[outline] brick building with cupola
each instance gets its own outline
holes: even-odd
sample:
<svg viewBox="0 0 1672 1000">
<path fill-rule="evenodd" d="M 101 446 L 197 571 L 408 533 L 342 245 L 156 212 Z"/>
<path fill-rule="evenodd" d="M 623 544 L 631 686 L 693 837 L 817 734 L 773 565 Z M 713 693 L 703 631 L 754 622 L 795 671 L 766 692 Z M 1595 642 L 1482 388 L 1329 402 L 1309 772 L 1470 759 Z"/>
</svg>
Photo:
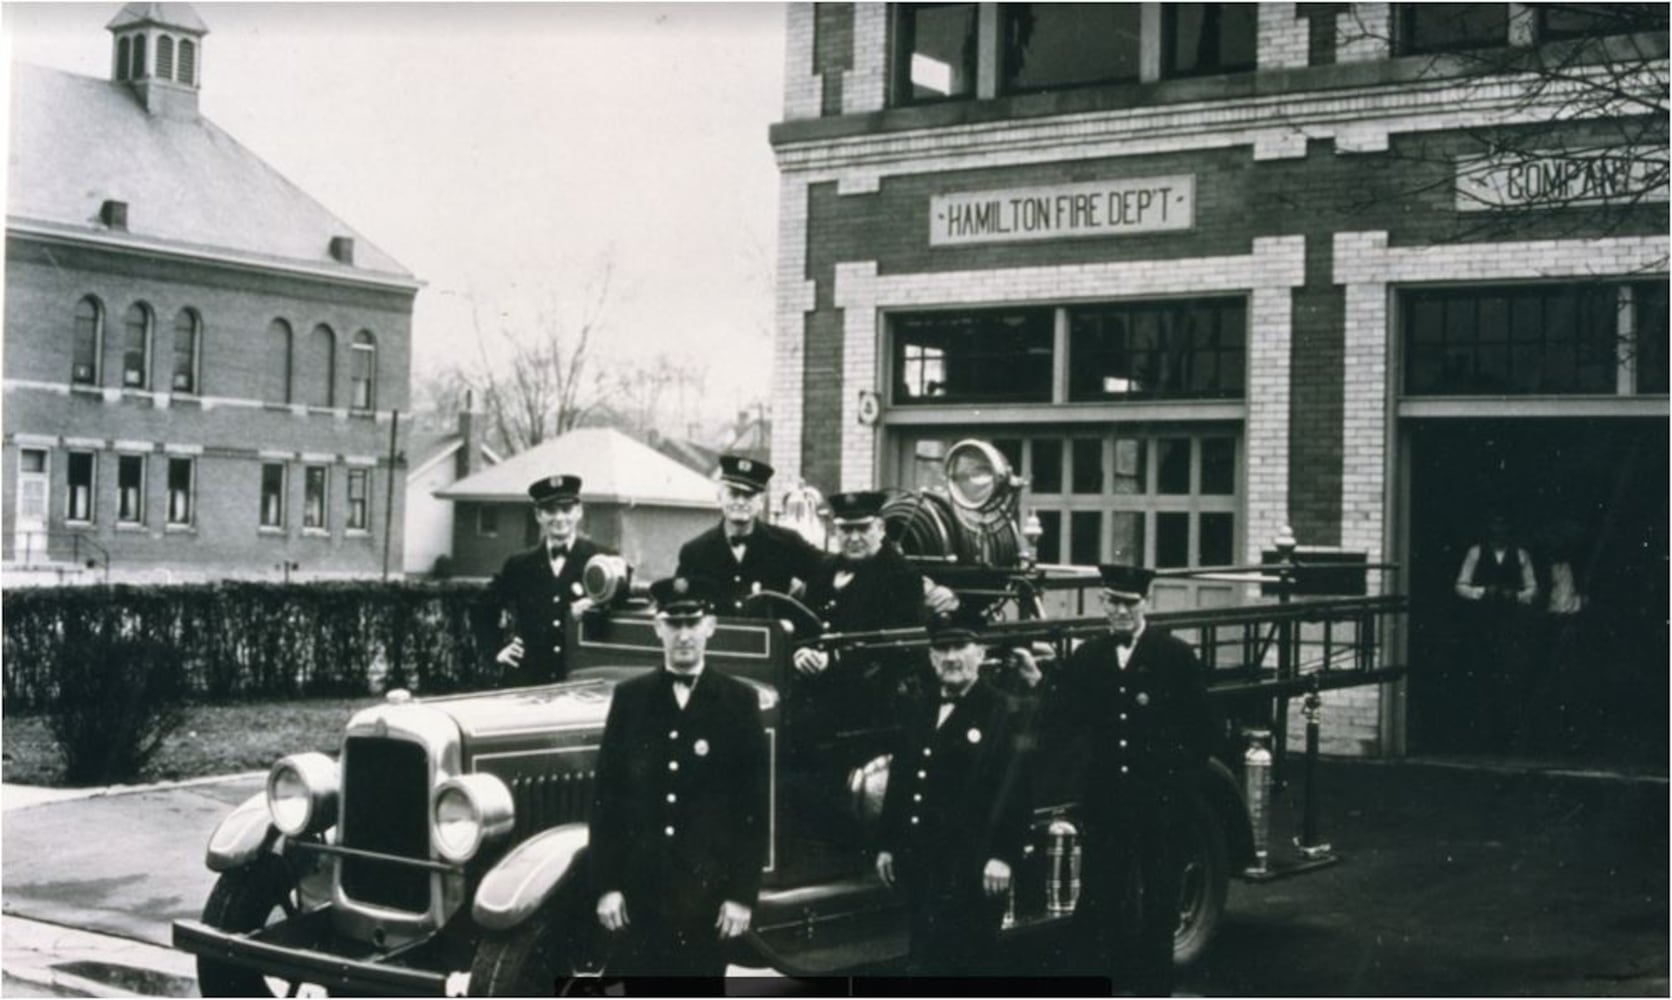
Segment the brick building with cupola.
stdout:
<svg viewBox="0 0 1672 1000">
<path fill-rule="evenodd" d="M 824 490 L 934 484 L 949 445 L 968 436 L 991 438 L 1028 482 L 1022 503 L 1045 528 L 1038 555 L 1045 563 L 1141 562 L 1167 571 L 1255 563 L 1286 524 L 1302 544 L 1398 565 L 1369 586 L 1411 595 L 1408 624 L 1383 641 L 1387 659 L 1410 665 L 1408 680 L 1326 699 L 1325 748 L 1352 753 L 1509 752 L 1511 747 L 1470 747 L 1471 711 L 1484 690 L 1471 670 L 1451 585 L 1491 511 L 1506 512 L 1541 570 L 1560 554 L 1572 562 L 1607 669 L 1586 658 L 1528 663 L 1526 699 L 1595 698 L 1576 732 L 1535 734 L 1533 751 L 1666 758 L 1667 359 L 1666 12 L 1662 5 L 1270 4 L 791 4 L 788 15 L 784 114 L 770 133 L 781 176 L 772 462 Z M 1161 609 L 1235 603 L 1251 596 L 1236 582 L 1178 579 L 1157 583 Z"/>
<path fill-rule="evenodd" d="M 111 20 L 111 75 L 103 80 L 19 63 L 12 72 L 6 231 L 3 531 L 7 584 L 64 579 L 190 580 L 236 576 L 356 576 L 401 571 L 403 494 L 393 414 L 408 407 L 412 304 L 420 283 L 406 269 L 202 115 L 198 97 L 209 80 L 205 25 L 186 3 L 133 3 Z"/>
</svg>

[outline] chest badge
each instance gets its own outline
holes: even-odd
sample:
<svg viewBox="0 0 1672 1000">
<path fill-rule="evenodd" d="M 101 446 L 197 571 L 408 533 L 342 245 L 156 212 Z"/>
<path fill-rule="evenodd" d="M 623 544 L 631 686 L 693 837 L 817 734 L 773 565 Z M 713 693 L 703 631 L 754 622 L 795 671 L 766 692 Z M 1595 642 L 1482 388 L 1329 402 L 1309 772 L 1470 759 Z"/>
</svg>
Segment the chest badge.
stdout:
<svg viewBox="0 0 1672 1000">
<path fill-rule="evenodd" d="M 582 585 L 580 582 L 576 582 L 571 585 L 571 590 L 574 596 L 579 597 L 584 596 L 584 590 Z"/>
<path fill-rule="evenodd" d="M 1147 706 L 1150 702 L 1150 696 L 1145 692 L 1137 692 L 1135 699 L 1136 703 L 1140 706 Z"/>
<path fill-rule="evenodd" d="M 981 742 L 983 735 L 979 728 L 972 728 L 967 731 L 966 737 L 969 743 L 973 744 L 977 744 Z"/>
<path fill-rule="evenodd" d="M 710 751 L 710 744 L 704 739 L 699 738 L 695 742 L 693 746 L 694 753 L 700 757 L 704 757 L 708 755 Z"/>
</svg>

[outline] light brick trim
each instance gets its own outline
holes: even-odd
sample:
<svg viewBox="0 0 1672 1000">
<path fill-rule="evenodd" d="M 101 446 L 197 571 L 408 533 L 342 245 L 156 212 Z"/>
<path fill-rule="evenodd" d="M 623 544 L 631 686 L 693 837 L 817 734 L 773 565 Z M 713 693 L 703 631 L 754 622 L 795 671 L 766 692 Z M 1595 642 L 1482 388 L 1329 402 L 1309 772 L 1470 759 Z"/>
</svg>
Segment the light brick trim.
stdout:
<svg viewBox="0 0 1672 1000">
<path fill-rule="evenodd" d="M 1257 5 L 1257 70 L 1262 71 L 1307 67 L 1309 60 L 1309 23 L 1307 19 L 1297 17 L 1294 2 L 1263 2 Z"/>
<path fill-rule="evenodd" d="M 1051 303 L 1250 291 L 1250 337 L 1275 336 L 1285 345 L 1281 350 L 1264 345 L 1250 356 L 1250 396 L 1257 376 L 1262 386 L 1280 378 L 1283 383 L 1281 408 L 1262 400 L 1259 417 L 1250 426 L 1250 451 L 1263 455 L 1262 470 L 1283 478 L 1260 480 L 1261 502 L 1283 512 L 1287 492 L 1286 461 L 1272 463 L 1263 460 L 1271 448 L 1287 449 L 1288 338 L 1290 289 L 1304 283 L 1304 238 L 1290 236 L 1254 239 L 1251 254 L 1242 255 L 880 276 L 875 260 L 837 264 L 834 303 L 844 311 L 840 488 L 866 489 L 875 483 L 879 429 L 860 425 L 857 412 L 860 390 L 880 391 L 882 340 L 878 324 L 879 310 L 927 306 Z M 1281 364 L 1281 374 L 1266 368 Z M 800 427 L 794 441 L 799 449 Z"/>
<path fill-rule="evenodd" d="M 823 93 L 822 76 L 813 72 L 815 32 L 815 7 L 814 3 L 796 2 L 786 4 L 785 17 L 786 60 L 784 69 L 785 91 L 783 114 L 786 121 L 818 118 L 821 114 Z"/>
<path fill-rule="evenodd" d="M 803 397 L 805 317 L 816 305 L 816 284 L 805 278 L 808 210 L 808 184 L 801 178 L 785 174 L 780 180 L 774 349 L 771 399 L 773 418 L 770 443 L 771 461 L 776 470 L 780 490 L 796 483 L 802 476 L 801 458 L 804 417 Z"/>
<path fill-rule="evenodd" d="M 842 100 L 844 114 L 868 113 L 881 110 L 885 107 L 889 9 L 887 4 L 862 0 L 853 4 L 853 68 L 843 72 Z"/>
<path fill-rule="evenodd" d="M 1336 15 L 1335 29 L 1336 41 L 1336 62 L 1349 63 L 1385 60 L 1390 57 L 1393 25 L 1392 5 L 1387 3 L 1353 3 L 1348 10 Z"/>
</svg>

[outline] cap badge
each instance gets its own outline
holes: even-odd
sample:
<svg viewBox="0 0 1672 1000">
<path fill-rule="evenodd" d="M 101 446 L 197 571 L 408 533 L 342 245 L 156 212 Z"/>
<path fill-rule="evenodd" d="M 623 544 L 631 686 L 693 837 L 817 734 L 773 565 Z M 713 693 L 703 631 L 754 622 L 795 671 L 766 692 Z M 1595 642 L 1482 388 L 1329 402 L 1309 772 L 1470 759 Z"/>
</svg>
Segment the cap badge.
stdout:
<svg viewBox="0 0 1672 1000">
<path fill-rule="evenodd" d="M 977 728 L 970 728 L 967 733 L 966 736 L 969 743 L 974 744 L 980 743 L 983 737 L 982 732 Z"/>
<path fill-rule="evenodd" d="M 738 466 L 739 470 L 743 472 L 750 472 L 753 467 L 751 460 L 743 459 L 739 461 Z"/>
<path fill-rule="evenodd" d="M 673 583 L 673 589 L 676 594 L 683 595 L 688 593 L 690 588 L 689 582 L 686 578 L 680 577 L 676 577 Z"/>
<path fill-rule="evenodd" d="M 561 483 L 561 476 L 553 475 L 546 478 L 547 485 L 555 489 L 560 487 Z"/>
<path fill-rule="evenodd" d="M 710 744 L 704 739 L 699 738 L 694 744 L 693 749 L 695 754 L 700 757 L 706 757 L 710 750 Z"/>
</svg>

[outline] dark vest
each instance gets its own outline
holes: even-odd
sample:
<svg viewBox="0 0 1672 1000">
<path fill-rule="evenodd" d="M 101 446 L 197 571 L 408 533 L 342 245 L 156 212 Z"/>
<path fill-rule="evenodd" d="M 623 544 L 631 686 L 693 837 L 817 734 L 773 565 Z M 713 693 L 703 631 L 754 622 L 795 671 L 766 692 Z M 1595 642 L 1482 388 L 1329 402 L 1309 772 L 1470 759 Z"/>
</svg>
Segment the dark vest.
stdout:
<svg viewBox="0 0 1672 1000">
<path fill-rule="evenodd" d="M 1520 591 L 1523 583 L 1521 562 L 1518 547 L 1514 545 L 1507 546 L 1504 559 L 1501 564 L 1494 560 L 1492 547 L 1486 541 L 1478 545 L 1478 554 L 1471 581 L 1472 585 L 1514 592 Z"/>
</svg>

